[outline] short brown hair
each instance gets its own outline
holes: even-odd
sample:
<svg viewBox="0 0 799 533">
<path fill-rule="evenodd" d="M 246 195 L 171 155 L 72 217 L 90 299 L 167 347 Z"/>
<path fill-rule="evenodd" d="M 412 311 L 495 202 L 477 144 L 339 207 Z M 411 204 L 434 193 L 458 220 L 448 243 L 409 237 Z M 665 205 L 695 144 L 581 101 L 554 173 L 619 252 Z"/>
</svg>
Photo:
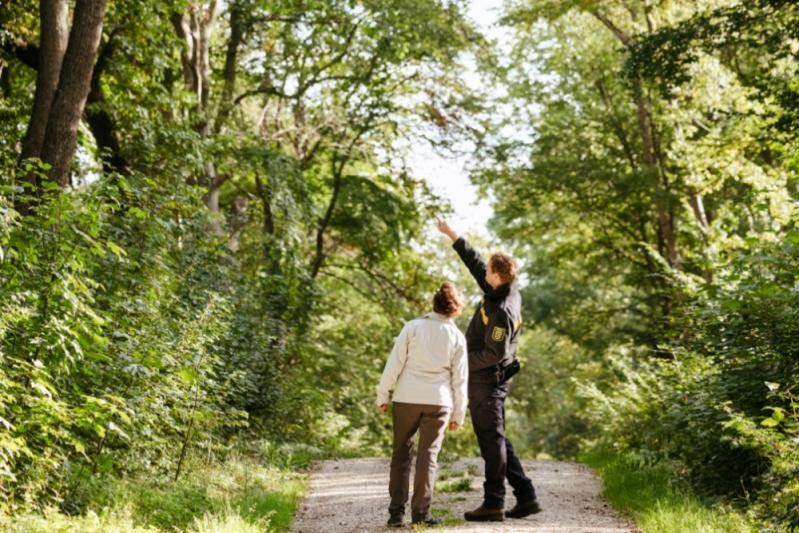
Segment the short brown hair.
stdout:
<svg viewBox="0 0 799 533">
<path fill-rule="evenodd" d="M 437 313 L 449 316 L 457 314 L 464 306 L 464 301 L 462 293 L 455 284 L 447 281 L 440 286 L 433 297 L 433 310 Z"/>
<path fill-rule="evenodd" d="M 509 255 L 502 252 L 496 252 L 489 258 L 489 263 L 493 271 L 498 274 L 501 280 L 505 283 L 511 283 L 515 281 L 518 275 L 518 267 L 514 258 Z"/>
</svg>

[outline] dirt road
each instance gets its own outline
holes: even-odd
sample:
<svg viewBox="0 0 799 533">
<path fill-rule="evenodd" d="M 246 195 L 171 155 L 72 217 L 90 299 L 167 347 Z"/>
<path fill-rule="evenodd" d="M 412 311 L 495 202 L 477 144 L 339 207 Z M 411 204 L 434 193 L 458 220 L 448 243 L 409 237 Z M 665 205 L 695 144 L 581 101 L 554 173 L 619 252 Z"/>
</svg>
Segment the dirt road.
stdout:
<svg viewBox="0 0 799 533">
<path fill-rule="evenodd" d="M 471 532 L 571 532 L 623 533 L 637 531 L 631 524 L 617 514 L 600 496 L 600 482 L 590 469 L 578 464 L 549 461 L 524 461 L 525 470 L 534 482 L 543 511 L 527 518 L 493 523 L 467 523 L 462 520 L 464 511 L 480 505 L 482 492 L 482 461 L 478 459 L 464 459 L 452 464 L 439 464 L 439 479 L 433 501 L 433 514 L 445 518 L 445 526 L 435 527 L 436 531 Z M 335 460 L 320 462 L 312 472 L 308 496 L 301 502 L 293 530 L 298 533 L 320 533 L 396 531 L 385 527 L 389 500 L 387 492 L 389 468 L 388 458 Z M 509 488 L 507 508 L 514 503 L 512 493 Z M 406 512 L 406 522 L 411 517 L 409 508 Z"/>
</svg>

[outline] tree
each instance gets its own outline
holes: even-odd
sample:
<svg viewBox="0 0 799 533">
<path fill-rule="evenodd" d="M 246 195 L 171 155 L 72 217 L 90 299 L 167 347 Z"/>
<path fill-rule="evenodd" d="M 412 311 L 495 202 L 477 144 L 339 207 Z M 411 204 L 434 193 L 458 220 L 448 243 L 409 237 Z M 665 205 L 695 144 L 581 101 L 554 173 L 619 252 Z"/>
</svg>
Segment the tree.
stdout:
<svg viewBox="0 0 799 533">
<path fill-rule="evenodd" d="M 700 490 L 730 498 L 751 497 L 758 517 L 777 528 L 794 526 L 796 505 L 795 460 L 797 456 L 795 415 L 796 377 L 792 325 L 789 265 L 794 261 L 796 47 L 790 45 L 796 30 L 796 5 L 781 1 L 737 2 L 563 2 L 530 0 L 513 3 L 505 21 L 517 31 L 511 60 L 489 71 L 506 82 L 508 107 L 516 113 L 504 123 L 490 123 L 483 145 L 488 162 L 475 171 L 475 180 L 497 196 L 495 224 L 524 257 L 531 283 L 525 295 L 526 313 L 536 318 L 537 329 L 525 339 L 543 354 L 564 335 L 586 354 L 581 366 L 555 365 L 559 373 L 586 376 L 568 396 L 587 435 L 623 453 L 679 462 Z M 496 132 L 510 124 L 528 134 L 503 137 Z M 517 393 L 521 402 L 535 402 L 533 394 Z M 540 385 L 550 391 L 562 384 Z"/>
<path fill-rule="evenodd" d="M 63 188 L 69 186 L 70 166 L 76 147 L 78 129 L 90 87 L 92 73 L 101 36 L 105 9 L 105 0 L 79 0 L 76 4 L 71 28 L 68 39 L 66 35 L 68 8 L 66 0 L 42 0 L 40 13 L 41 23 L 41 60 L 39 64 L 35 101 L 21 157 L 26 158 L 38 158 L 49 167 L 47 173 L 48 178 Z M 28 179 L 33 181 L 35 194 L 39 194 L 41 185 L 35 175 L 29 175 Z"/>
<path fill-rule="evenodd" d="M 370 390 L 398 322 L 426 309 L 429 292 L 440 275 L 422 241 L 422 220 L 442 202 L 406 169 L 405 140 L 431 121 L 431 107 L 455 114 L 467 95 L 457 76 L 459 56 L 479 39 L 464 17 L 462 2 L 365 0 L 185 2 L 114 1 L 101 11 L 99 3 L 79 1 L 60 63 L 45 58 L 57 55 L 58 44 L 47 28 L 67 22 L 57 3 L 44 4 L 40 13 L 31 0 L 0 11 L 0 114 L 0 207 L 0 491 L 6 501 L 43 505 L 60 498 L 72 513 L 87 508 L 71 488 L 87 475 L 124 475 L 135 472 L 182 474 L 200 446 L 207 455 L 222 452 L 246 425 L 273 439 L 291 438 L 333 448 L 360 443 L 381 446 L 380 423 L 359 400 Z M 66 123 L 82 129 L 77 138 L 83 157 L 73 161 L 74 181 L 55 182 L 55 151 L 60 159 L 68 146 L 47 144 L 59 130 L 76 148 Z M 30 172 L 37 191 L 55 190 L 46 202 L 34 199 L 36 216 L 22 217 L 9 204 L 27 208 L 12 177 Z M 38 181 L 37 154 L 52 170 Z M 35 133 L 44 136 L 38 153 L 28 150 Z M 33 108 L 47 110 L 44 121 L 29 119 Z M 347 305 L 358 305 L 350 320 L 342 320 Z M 24 157 L 15 148 L 27 131 Z M 29 96 L 38 85 L 36 104 Z"/>
</svg>

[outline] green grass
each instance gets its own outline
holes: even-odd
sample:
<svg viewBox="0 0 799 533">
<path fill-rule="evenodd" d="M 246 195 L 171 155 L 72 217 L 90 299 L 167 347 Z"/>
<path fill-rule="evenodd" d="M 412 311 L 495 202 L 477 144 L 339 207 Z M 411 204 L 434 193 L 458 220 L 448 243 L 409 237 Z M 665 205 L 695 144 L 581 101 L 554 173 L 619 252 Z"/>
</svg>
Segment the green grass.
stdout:
<svg viewBox="0 0 799 533">
<path fill-rule="evenodd" d="M 753 530 L 741 515 L 728 508 L 704 503 L 683 484 L 675 481 L 680 478 L 675 469 L 666 465 L 641 465 L 629 459 L 602 452 L 581 456 L 582 461 L 595 469 L 603 481 L 603 494 L 616 509 L 632 518 L 643 533 L 672 533 L 676 531 L 688 533 L 741 533 Z"/>
<path fill-rule="evenodd" d="M 442 519 L 442 523 L 437 526 L 429 526 L 422 524 L 413 525 L 411 529 L 415 531 L 431 529 L 437 529 L 446 527 L 455 526 L 465 523 L 464 520 L 454 517 L 449 509 L 432 507 L 430 510 L 430 514 L 434 517 Z"/>
<path fill-rule="evenodd" d="M 115 496 L 131 505 L 134 520 L 138 523 L 160 529 L 168 529 L 173 527 L 182 530 L 186 530 L 196 517 L 211 513 L 215 510 L 215 503 L 209 496 L 206 488 L 198 485 L 177 483 L 178 484 L 141 485 L 130 483 L 120 489 Z"/>
<path fill-rule="evenodd" d="M 471 477 L 462 477 L 460 478 L 455 478 L 444 481 L 437 481 L 435 485 L 435 491 L 441 493 L 464 492 L 471 490 Z"/>
<path fill-rule="evenodd" d="M 12 516 L 0 513 L 0 531 L 11 533 L 50 533 L 54 532 L 65 533 L 154 533 L 159 530 L 149 527 L 135 525 L 130 507 L 119 507 L 99 515 L 91 511 L 82 516 L 67 516 L 51 508 L 39 513 L 23 513 Z"/>
<path fill-rule="evenodd" d="M 449 470 L 442 470 L 438 475 L 435 484 L 435 491 L 441 493 L 464 492 L 471 490 L 471 480 L 473 475 L 469 469 L 462 472 L 456 472 Z"/>
<path fill-rule="evenodd" d="M 239 512 L 242 517 L 254 521 L 269 518 L 270 530 L 285 531 L 290 529 L 296 507 L 305 487 L 305 475 L 293 473 L 288 469 L 291 465 L 281 465 L 281 467 L 266 466 L 250 458 L 241 456 L 233 458 L 225 463 L 203 468 L 196 469 L 188 480 L 208 488 L 210 497 L 217 502 L 223 502 Z"/>
<path fill-rule="evenodd" d="M 84 484 L 86 488 L 80 495 L 88 500 L 80 503 L 86 511 L 79 516 L 69 516 L 52 509 L 39 513 L 19 513 L 12 516 L 0 514 L 0 531 L 12 533 L 49 533 L 164 532 L 217 533 L 286 531 L 290 529 L 296 508 L 305 486 L 305 475 L 293 473 L 284 465 L 278 467 L 267 465 L 255 455 L 236 455 L 221 463 L 211 464 L 196 460 L 190 463 L 185 474 L 179 481 L 143 479 L 107 480 L 86 479 Z"/>
</svg>

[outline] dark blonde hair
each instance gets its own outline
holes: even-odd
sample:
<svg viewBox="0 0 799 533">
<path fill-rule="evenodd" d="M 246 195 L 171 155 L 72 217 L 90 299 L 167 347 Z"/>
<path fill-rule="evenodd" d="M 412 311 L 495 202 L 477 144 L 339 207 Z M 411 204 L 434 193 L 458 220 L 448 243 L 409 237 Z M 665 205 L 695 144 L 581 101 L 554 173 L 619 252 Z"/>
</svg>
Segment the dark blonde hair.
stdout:
<svg viewBox="0 0 799 533">
<path fill-rule="evenodd" d="M 498 274 L 501 280 L 505 283 L 511 283 L 516 280 L 518 273 L 518 267 L 514 258 L 502 252 L 496 252 L 490 257 L 489 262 L 493 271 Z"/>
<path fill-rule="evenodd" d="M 464 300 L 461 291 L 452 283 L 447 281 L 441 285 L 434 295 L 432 300 L 433 306 L 433 310 L 437 313 L 449 316 L 457 314 L 464 306 Z"/>
</svg>

